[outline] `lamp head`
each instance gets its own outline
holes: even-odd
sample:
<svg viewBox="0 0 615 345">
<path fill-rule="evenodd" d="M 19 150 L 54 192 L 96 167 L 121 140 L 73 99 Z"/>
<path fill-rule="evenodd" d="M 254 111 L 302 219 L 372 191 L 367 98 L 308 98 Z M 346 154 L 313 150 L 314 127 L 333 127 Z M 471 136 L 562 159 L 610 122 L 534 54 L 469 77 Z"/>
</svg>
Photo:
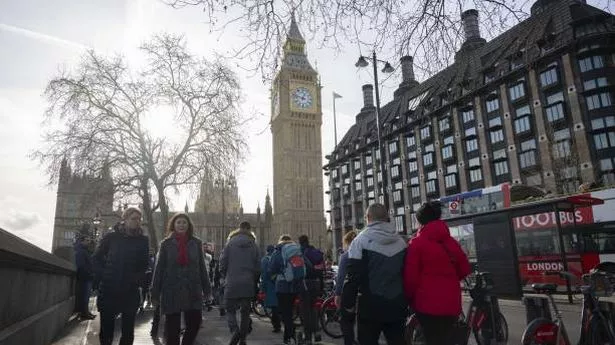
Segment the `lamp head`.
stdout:
<svg viewBox="0 0 615 345">
<path fill-rule="evenodd" d="M 355 64 L 356 67 L 367 67 L 369 64 L 365 58 L 366 57 L 360 56 L 358 60 Z"/>
</svg>

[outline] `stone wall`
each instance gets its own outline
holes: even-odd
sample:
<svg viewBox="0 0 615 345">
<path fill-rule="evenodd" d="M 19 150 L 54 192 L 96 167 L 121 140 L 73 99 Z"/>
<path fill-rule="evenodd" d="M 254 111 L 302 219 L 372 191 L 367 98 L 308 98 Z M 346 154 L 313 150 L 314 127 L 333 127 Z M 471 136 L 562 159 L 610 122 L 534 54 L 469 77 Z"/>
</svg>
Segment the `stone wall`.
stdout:
<svg viewBox="0 0 615 345">
<path fill-rule="evenodd" d="M 4 230 L 0 229 L 0 292 L 0 345 L 38 345 L 49 344 L 66 325 L 73 312 L 74 306 L 74 286 L 75 268 L 73 264 L 49 253 L 27 242 Z"/>
</svg>

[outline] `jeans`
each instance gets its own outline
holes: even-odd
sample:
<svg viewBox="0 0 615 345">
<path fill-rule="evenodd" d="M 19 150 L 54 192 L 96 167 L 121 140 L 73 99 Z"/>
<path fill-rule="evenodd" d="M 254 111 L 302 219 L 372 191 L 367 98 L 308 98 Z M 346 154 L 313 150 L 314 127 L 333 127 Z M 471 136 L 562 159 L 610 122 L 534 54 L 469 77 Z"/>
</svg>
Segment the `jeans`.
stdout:
<svg viewBox="0 0 615 345">
<path fill-rule="evenodd" d="M 115 326 L 115 320 L 117 315 L 121 314 L 121 322 L 122 332 L 119 345 L 132 345 L 134 341 L 134 328 L 135 324 L 136 310 L 132 310 L 128 311 L 124 311 L 119 313 L 100 311 L 100 330 L 99 337 L 101 345 L 111 345 L 113 341 Z"/>
<path fill-rule="evenodd" d="M 455 342 L 452 337 L 452 333 L 454 325 L 458 318 L 455 316 L 438 316 L 419 313 L 415 313 L 421 326 L 427 345 L 451 345 Z"/>
<path fill-rule="evenodd" d="M 283 338 L 284 342 L 290 341 L 291 338 L 294 338 L 295 334 L 293 317 L 294 303 L 297 294 L 293 293 L 277 293 L 278 301 L 278 306 L 284 328 Z"/>
<path fill-rule="evenodd" d="M 388 345 L 405 345 L 404 333 L 405 325 L 405 320 L 401 320 L 393 322 L 379 322 L 378 320 L 362 318 L 359 315 L 358 322 L 358 341 L 360 345 L 378 345 L 378 341 L 381 333 L 384 333 Z"/>
<path fill-rule="evenodd" d="M 202 320 L 202 313 L 201 309 L 191 310 L 183 311 L 186 328 L 182 339 L 181 340 L 181 345 L 193 345 L 197 336 Z M 180 345 L 181 317 L 181 313 L 165 314 L 166 321 L 165 324 L 165 333 L 166 345 Z"/>
</svg>

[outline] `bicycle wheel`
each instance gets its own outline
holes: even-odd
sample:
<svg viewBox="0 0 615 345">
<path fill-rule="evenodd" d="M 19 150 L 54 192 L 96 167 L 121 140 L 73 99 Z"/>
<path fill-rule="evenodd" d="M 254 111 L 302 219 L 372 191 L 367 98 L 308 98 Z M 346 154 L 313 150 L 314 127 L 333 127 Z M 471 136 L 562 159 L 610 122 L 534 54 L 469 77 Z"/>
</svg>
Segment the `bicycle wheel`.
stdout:
<svg viewBox="0 0 615 345">
<path fill-rule="evenodd" d="M 332 301 L 333 297 L 330 297 L 323 302 L 322 307 L 319 312 L 319 321 L 322 328 L 325 333 L 334 339 L 338 339 L 343 337 L 340 321 L 341 317 L 337 308 Z"/>
<path fill-rule="evenodd" d="M 559 330 L 559 326 L 555 323 L 545 318 L 540 318 L 532 321 L 527 327 L 522 337 L 522 345 L 556 345 L 557 337 Z M 559 344 L 557 345 L 568 345 L 567 341 L 564 335 L 561 333 Z"/>
<path fill-rule="evenodd" d="M 426 340 L 419 322 L 415 315 L 411 315 L 407 320 L 404 334 L 405 340 L 406 345 L 422 345 L 426 344 Z"/>
<path fill-rule="evenodd" d="M 506 343 L 508 339 L 508 327 L 507 322 L 502 313 L 498 313 L 496 321 L 496 325 L 497 329 L 496 331 L 495 338 L 498 343 Z M 491 334 L 486 334 L 481 330 L 479 330 L 478 335 L 481 339 L 491 338 Z"/>
<path fill-rule="evenodd" d="M 262 317 L 269 317 L 270 315 L 270 310 L 264 306 L 264 304 L 260 301 L 256 301 L 252 303 L 252 309 L 255 314 Z"/>
<path fill-rule="evenodd" d="M 610 345 L 615 343 L 615 334 L 612 326 L 607 320 L 602 313 L 593 314 L 589 329 L 588 330 L 587 339 L 590 339 L 588 344 L 593 345 Z"/>
</svg>

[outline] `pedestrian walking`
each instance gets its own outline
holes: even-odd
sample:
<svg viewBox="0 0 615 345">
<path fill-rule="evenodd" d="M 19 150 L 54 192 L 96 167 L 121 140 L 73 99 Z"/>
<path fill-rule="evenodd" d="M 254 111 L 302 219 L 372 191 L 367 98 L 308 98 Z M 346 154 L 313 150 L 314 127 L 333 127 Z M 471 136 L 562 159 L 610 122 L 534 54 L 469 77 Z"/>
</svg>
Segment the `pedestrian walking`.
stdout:
<svg viewBox="0 0 615 345">
<path fill-rule="evenodd" d="M 202 307 L 204 299 L 209 299 L 211 288 L 202 250 L 202 242 L 194 236 L 194 227 L 188 215 L 184 213 L 177 213 L 170 219 L 167 229 L 167 238 L 161 244 L 154 273 L 152 288 L 152 299 L 156 305 L 160 305 L 161 313 L 165 315 L 165 336 L 167 345 L 180 345 L 181 320 L 183 315 L 186 327 L 181 340 L 181 345 L 193 345 L 202 321 Z"/>
<path fill-rule="evenodd" d="M 389 345 L 403 345 L 405 341 L 403 335 L 407 313 L 407 305 L 404 298 L 402 277 L 406 244 L 393 225 L 389 222 L 388 211 L 382 204 L 373 203 L 366 210 L 367 226 L 352 242 L 348 251 L 348 258 L 347 271 L 341 298 L 341 313 L 346 322 L 352 322 L 357 315 L 358 340 L 361 345 L 377 345 L 381 333 L 383 333 Z"/>
<path fill-rule="evenodd" d="M 102 239 L 93 257 L 95 279 L 98 290 L 97 306 L 100 313 L 100 331 L 99 336 L 101 345 L 109 345 L 113 343 L 115 320 L 117 316 L 121 314 L 122 324 L 122 332 L 119 345 L 132 345 L 134 340 L 134 329 L 135 319 L 140 300 L 139 288 L 145 278 L 145 272 L 148 266 L 149 241 L 141 229 L 141 220 L 142 214 L 139 209 L 131 207 L 125 210 L 123 214 L 123 222 L 117 226 L 117 230 L 106 235 Z"/>
<path fill-rule="evenodd" d="M 77 268 L 76 280 L 77 284 L 76 293 L 76 311 L 78 312 L 80 320 L 93 320 L 96 316 L 91 313 L 89 309 L 89 304 L 93 282 L 92 252 L 90 248 L 91 240 L 90 236 L 79 233 L 74 244 L 76 268 Z"/>
<path fill-rule="evenodd" d="M 261 260 L 261 269 L 260 286 L 261 292 L 265 294 L 264 307 L 270 309 L 271 313 L 270 321 L 273 327 L 273 332 L 277 333 L 281 332 L 281 318 L 278 306 L 278 302 L 275 287 L 275 280 L 268 274 L 271 258 L 275 248 L 273 245 L 268 245 L 266 249 L 267 253 Z"/>
<path fill-rule="evenodd" d="M 303 321 L 306 343 L 321 342 L 321 336 L 319 332 L 318 314 L 315 305 L 316 298 L 323 295 L 325 267 L 324 253 L 310 244 L 308 235 L 301 235 L 298 239 L 306 265 L 305 288 L 300 290 L 301 306 L 301 311 L 303 315 Z"/>
<path fill-rule="evenodd" d="M 348 249 L 353 240 L 357 236 L 357 232 L 353 230 L 346 233 L 343 238 L 343 249 L 344 251 L 340 256 L 337 274 L 335 282 L 336 282 L 335 289 L 335 303 L 338 308 L 341 308 L 341 297 L 347 270 L 348 256 Z M 347 318 L 342 318 L 340 321 L 340 325 L 344 338 L 344 345 L 354 345 L 355 338 L 354 325 L 354 321 Z"/>
<path fill-rule="evenodd" d="M 305 280 L 306 270 L 305 263 L 301 249 L 292 239 L 289 235 L 281 235 L 270 262 L 268 274 L 275 280 L 275 285 L 278 301 L 278 305 L 284 327 L 283 338 L 284 345 L 296 340 L 293 316 L 294 302 L 298 295 L 305 287 Z"/>
<path fill-rule="evenodd" d="M 260 274 L 260 256 L 255 237 L 251 231 L 250 223 L 246 222 L 241 222 L 239 229 L 232 232 L 220 256 L 220 273 L 226 283 L 224 295 L 224 298 L 227 315 L 228 325 L 232 335 L 229 345 L 245 344 L 247 336 L 251 327 L 251 321 L 250 317 L 251 305 L 257 290 L 257 284 Z M 238 309 L 240 313 L 240 321 L 238 325 L 237 314 Z"/>
<path fill-rule="evenodd" d="M 450 232 L 446 223 L 441 220 L 441 207 L 439 202 L 430 202 L 422 205 L 416 213 L 417 220 L 421 225 L 416 236 L 409 241 L 404 268 L 404 286 L 405 294 L 412 310 L 416 313 L 428 345 L 454 345 L 453 331 L 454 325 L 462 310 L 461 288 L 460 281 L 470 274 L 471 268 L 467 257 L 458 242 L 450 236 Z"/>
</svg>

